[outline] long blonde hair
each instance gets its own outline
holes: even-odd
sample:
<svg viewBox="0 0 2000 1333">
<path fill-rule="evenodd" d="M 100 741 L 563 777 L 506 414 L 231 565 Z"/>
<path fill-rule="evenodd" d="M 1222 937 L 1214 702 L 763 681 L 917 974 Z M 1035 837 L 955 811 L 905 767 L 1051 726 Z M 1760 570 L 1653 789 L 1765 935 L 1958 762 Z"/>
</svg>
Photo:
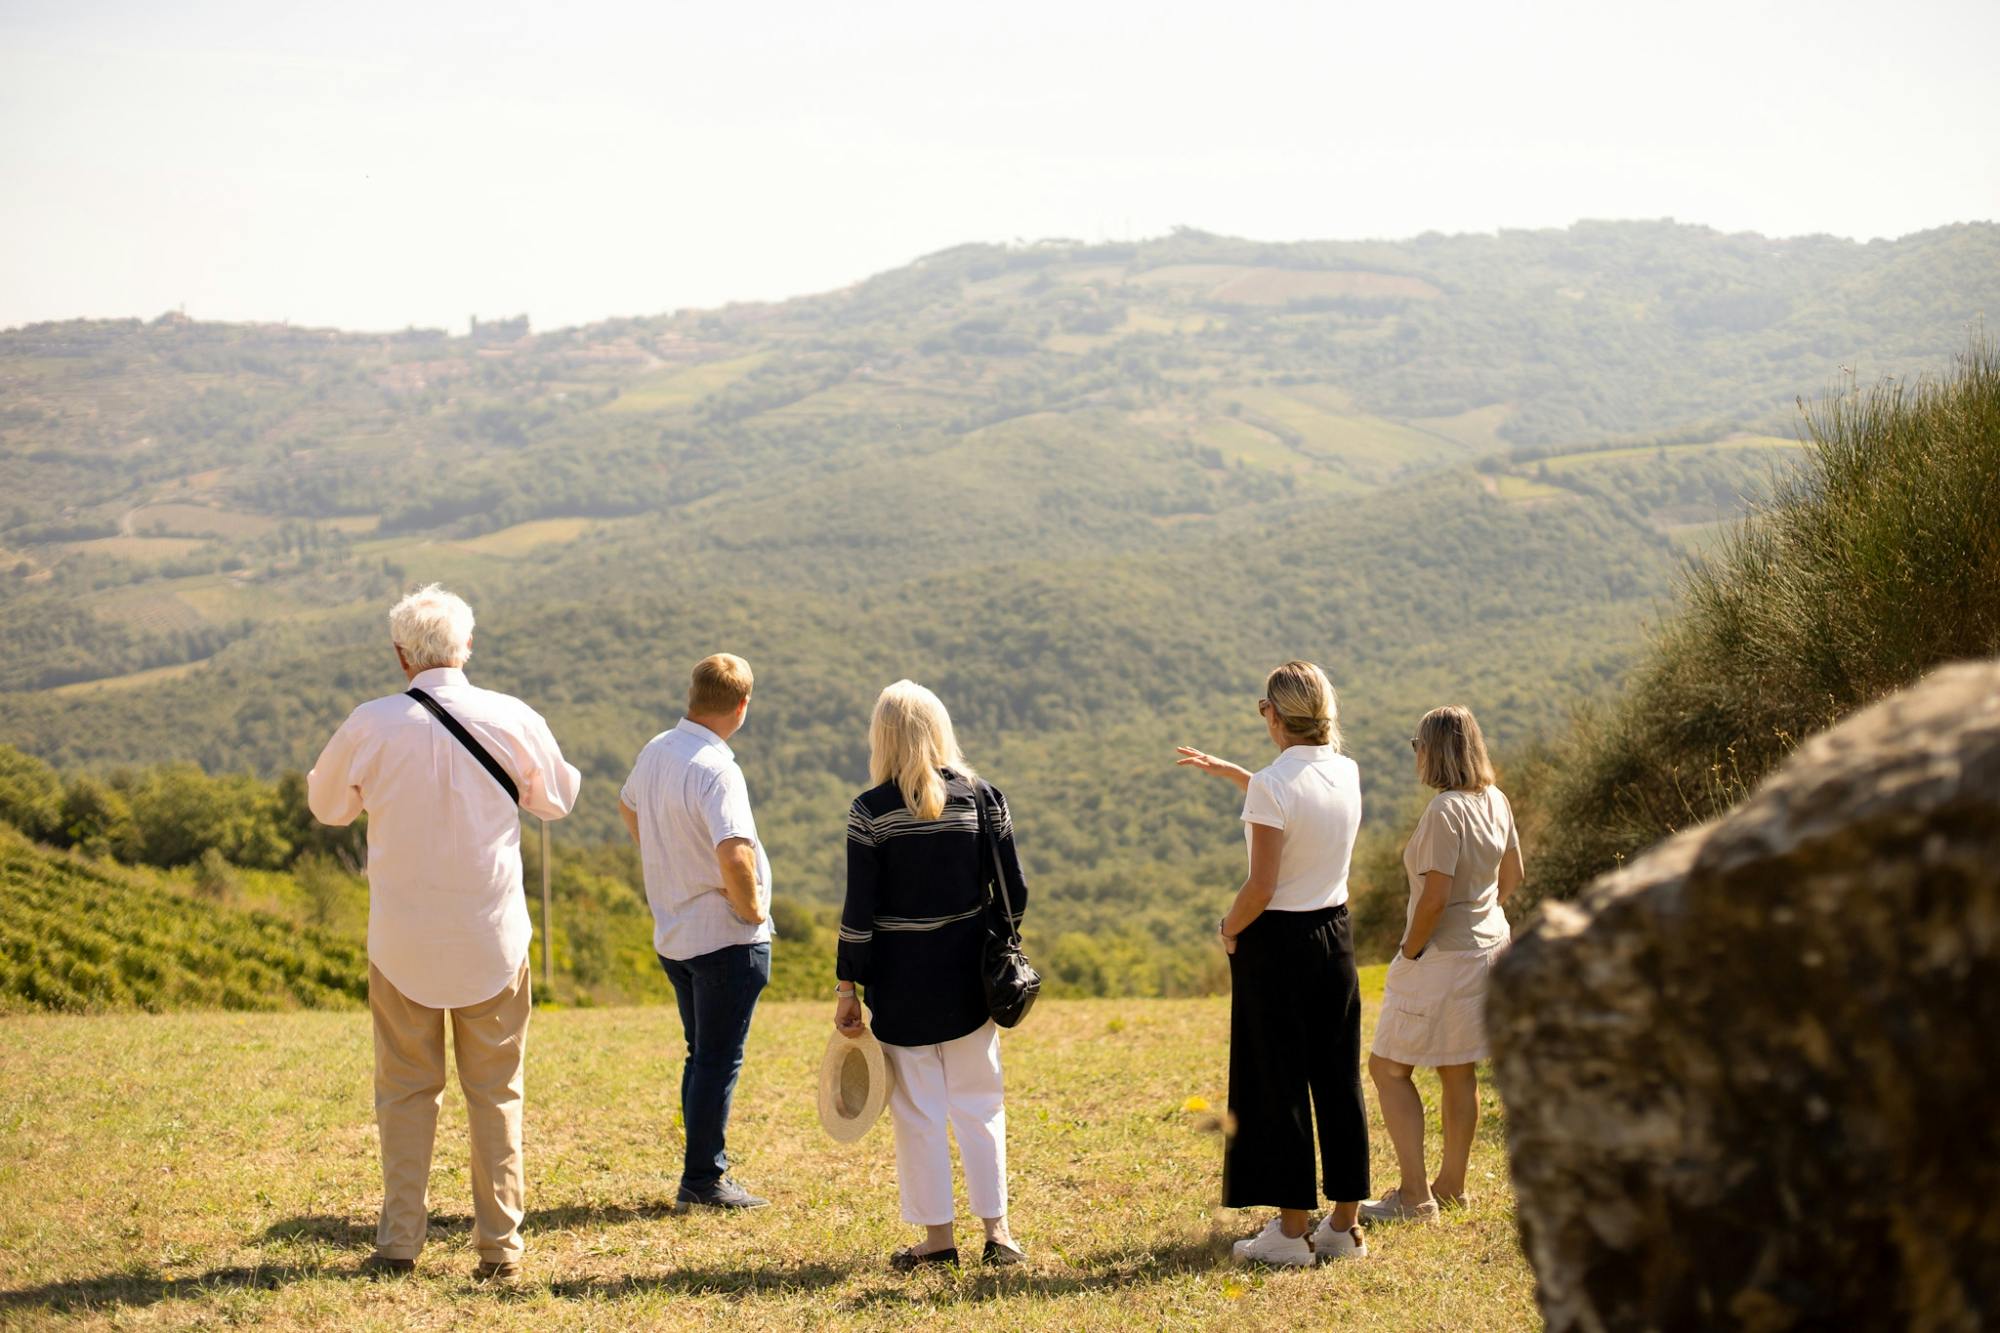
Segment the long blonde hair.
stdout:
<svg viewBox="0 0 2000 1333">
<path fill-rule="evenodd" d="M 870 724 L 870 771 L 873 784 L 896 781 L 907 807 L 922 820 L 938 819 L 946 801 L 946 789 L 939 770 L 946 767 L 969 779 L 975 777 L 961 754 L 947 709 L 932 691 L 906 678 L 887 686 L 878 697 Z"/>
</svg>

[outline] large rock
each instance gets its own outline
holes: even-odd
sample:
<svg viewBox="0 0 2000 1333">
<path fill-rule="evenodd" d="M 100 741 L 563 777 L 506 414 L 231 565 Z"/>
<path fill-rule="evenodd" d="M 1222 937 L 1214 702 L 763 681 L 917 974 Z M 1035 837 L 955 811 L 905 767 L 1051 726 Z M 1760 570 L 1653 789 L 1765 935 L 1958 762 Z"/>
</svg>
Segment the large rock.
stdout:
<svg viewBox="0 0 2000 1333">
<path fill-rule="evenodd" d="M 1729 816 L 1668 840 L 1573 903 L 1548 903 L 1494 971 L 1488 1012 L 1523 1239 L 1551 1329 L 1971 1329 L 2000 1323 L 2000 662 L 1950 666 L 1809 742 Z"/>
</svg>

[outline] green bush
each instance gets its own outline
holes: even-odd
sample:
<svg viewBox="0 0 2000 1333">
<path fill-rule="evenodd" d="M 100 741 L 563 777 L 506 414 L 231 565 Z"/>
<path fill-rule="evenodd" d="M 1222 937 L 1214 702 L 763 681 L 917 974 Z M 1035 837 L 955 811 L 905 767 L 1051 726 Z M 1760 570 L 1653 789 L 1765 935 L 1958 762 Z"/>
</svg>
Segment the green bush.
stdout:
<svg viewBox="0 0 2000 1333">
<path fill-rule="evenodd" d="M 1544 853 L 1529 879 L 1537 896 L 1572 896 L 1596 876 L 1672 832 L 1716 816 L 1742 797 L 1804 738 L 1948 661 L 2000 654 L 2000 354 L 1979 340 L 1947 377 L 1844 393 L 1802 411 L 1808 446 L 1802 464 L 1776 480 L 1769 498 L 1709 557 L 1689 564 L 1682 579 L 1681 604 L 1616 704 L 1586 713 L 1547 758 L 1547 800 L 1534 821 Z"/>
<path fill-rule="evenodd" d="M 45 839 L 55 834 L 61 815 L 61 784 L 54 768 L 10 745 L 0 745 L 0 820 L 12 824 L 30 837 Z"/>
</svg>

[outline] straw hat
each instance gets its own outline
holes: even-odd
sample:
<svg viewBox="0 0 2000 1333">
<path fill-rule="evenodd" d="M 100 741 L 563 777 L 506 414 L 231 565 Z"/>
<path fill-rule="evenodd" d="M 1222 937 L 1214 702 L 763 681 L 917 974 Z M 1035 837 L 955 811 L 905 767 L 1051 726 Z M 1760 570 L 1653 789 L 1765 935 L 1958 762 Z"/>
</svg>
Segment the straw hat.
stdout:
<svg viewBox="0 0 2000 1333">
<path fill-rule="evenodd" d="M 893 1076 L 880 1045 L 865 1028 L 859 1038 L 850 1038 L 836 1031 L 829 1041 L 820 1070 L 818 1090 L 818 1114 L 828 1134 L 839 1143 L 851 1143 L 861 1138 L 881 1113 L 887 1099 Z"/>
</svg>

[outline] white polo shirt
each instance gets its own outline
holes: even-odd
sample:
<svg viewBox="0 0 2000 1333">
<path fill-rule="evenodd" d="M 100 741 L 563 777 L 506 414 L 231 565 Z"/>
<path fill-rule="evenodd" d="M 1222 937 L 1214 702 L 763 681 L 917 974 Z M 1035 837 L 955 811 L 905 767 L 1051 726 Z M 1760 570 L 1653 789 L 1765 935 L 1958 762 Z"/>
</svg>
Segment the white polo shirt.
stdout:
<svg viewBox="0 0 2000 1333">
<path fill-rule="evenodd" d="M 744 837 L 755 846 L 759 895 L 769 904 L 771 869 L 755 825 L 745 780 L 729 746 L 709 729 L 684 718 L 675 727 L 654 737 L 641 751 L 620 795 L 625 805 L 637 814 L 645 892 L 655 920 L 654 949 L 660 957 L 681 961 L 735 945 L 765 942 L 771 938 L 769 919 L 754 925 L 737 916 L 724 895 L 716 847 L 725 840 Z"/>
<path fill-rule="evenodd" d="M 521 812 L 557 820 L 572 810 L 581 776 L 563 757 L 543 718 L 517 698 L 471 685 L 460 668 L 434 668 L 417 674 L 410 683 L 430 694 L 485 746 L 518 785 L 520 808 L 471 753 L 416 701 L 401 693 L 364 703 L 335 732 L 307 777 L 311 812 L 323 823 L 341 826 L 368 812 L 369 958 L 396 989 L 417 1005 L 446 1009 L 470 1006 L 491 998 L 513 983 L 528 955 L 532 931 L 523 885 L 519 845 Z"/>
<path fill-rule="evenodd" d="M 1349 867 L 1361 820 L 1361 798 L 1357 763 L 1328 746 L 1292 745 L 1271 764 L 1251 777 L 1243 808 L 1246 842 L 1253 836 L 1248 824 L 1264 825 L 1284 830 L 1278 881 L 1267 911 L 1312 911 L 1341 905 L 1348 900 Z"/>
</svg>

